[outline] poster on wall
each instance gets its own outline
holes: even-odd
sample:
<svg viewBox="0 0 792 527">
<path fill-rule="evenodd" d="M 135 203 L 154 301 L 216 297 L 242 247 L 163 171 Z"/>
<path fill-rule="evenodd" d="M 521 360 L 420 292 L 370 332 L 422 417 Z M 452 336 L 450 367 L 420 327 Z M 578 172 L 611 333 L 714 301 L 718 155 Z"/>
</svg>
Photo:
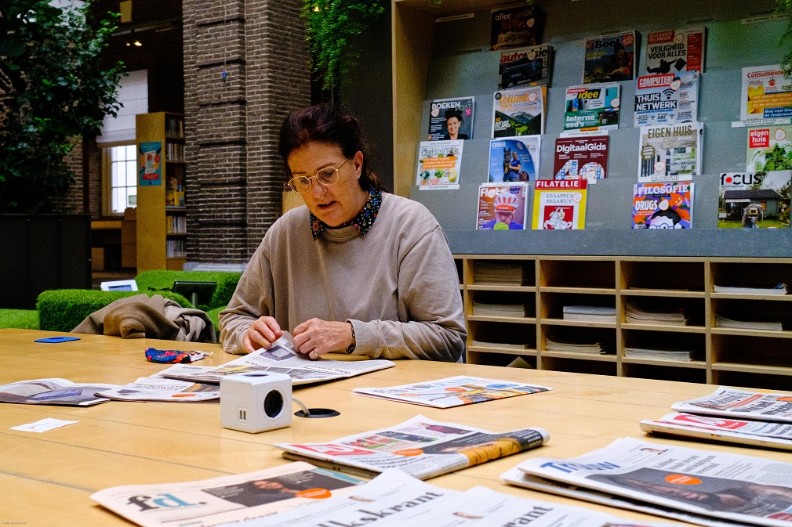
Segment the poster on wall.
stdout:
<svg viewBox="0 0 792 527">
<path fill-rule="evenodd" d="M 162 146 L 161 142 L 144 142 L 139 143 L 138 156 L 138 185 L 143 186 L 158 186 L 162 185 Z"/>
</svg>

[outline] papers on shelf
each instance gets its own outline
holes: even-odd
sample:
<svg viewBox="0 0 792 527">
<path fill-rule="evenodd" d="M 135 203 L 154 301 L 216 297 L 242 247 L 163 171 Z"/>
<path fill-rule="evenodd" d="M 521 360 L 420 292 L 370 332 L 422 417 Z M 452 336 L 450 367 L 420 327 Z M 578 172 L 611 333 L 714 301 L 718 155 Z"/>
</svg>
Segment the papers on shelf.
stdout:
<svg viewBox="0 0 792 527">
<path fill-rule="evenodd" d="M 77 383 L 61 378 L 43 378 L 21 381 L 0 385 L 0 402 L 5 402 L 25 404 L 73 406 L 88 406 L 106 402 L 110 399 L 95 394 L 117 386 L 112 384 L 88 383 Z"/>
<path fill-rule="evenodd" d="M 563 306 L 563 320 L 582 321 L 616 323 L 616 307 L 600 306 L 572 305 Z"/>
<path fill-rule="evenodd" d="M 521 285 L 523 282 L 523 269 L 520 262 L 476 261 L 474 269 L 474 282 L 477 284 L 498 284 Z"/>
<path fill-rule="evenodd" d="M 473 301 L 472 304 L 472 314 L 482 316 L 490 316 L 513 317 L 522 318 L 526 316 L 525 303 L 501 304 L 496 304 L 484 303 Z"/>
<path fill-rule="evenodd" d="M 632 358 L 654 359 L 661 360 L 684 361 L 692 361 L 697 359 L 698 352 L 691 350 L 665 349 L 639 348 L 633 347 L 625 347 L 625 357 Z"/>
<path fill-rule="evenodd" d="M 625 304 L 625 317 L 627 322 L 638 324 L 663 325 L 680 326 L 686 325 L 686 318 L 682 310 L 670 311 L 664 311 L 659 308 L 655 308 L 643 304 L 639 305 L 636 301 L 627 301 Z"/>
<path fill-rule="evenodd" d="M 592 342 L 590 337 L 587 338 L 580 335 L 564 334 L 554 333 L 546 337 L 546 342 L 545 346 L 548 351 L 569 352 L 587 354 L 607 354 L 611 352 L 601 342 Z"/>
<path fill-rule="evenodd" d="M 716 327 L 727 328 L 779 331 L 783 331 L 783 324 L 779 321 L 755 321 L 737 320 L 726 317 L 722 315 L 715 315 Z"/>
<path fill-rule="evenodd" d="M 787 295 L 787 285 L 780 282 L 772 287 L 763 288 L 753 287 L 744 287 L 724 286 L 714 285 L 714 292 L 717 293 L 742 294 L 765 295 Z"/>
</svg>

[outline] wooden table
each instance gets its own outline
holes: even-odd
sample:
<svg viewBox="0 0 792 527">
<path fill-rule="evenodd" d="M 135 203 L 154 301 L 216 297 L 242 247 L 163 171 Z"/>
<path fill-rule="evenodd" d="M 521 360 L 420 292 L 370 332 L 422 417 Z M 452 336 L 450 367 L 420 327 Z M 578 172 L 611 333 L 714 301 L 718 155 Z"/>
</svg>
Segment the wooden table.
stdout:
<svg viewBox="0 0 792 527">
<path fill-rule="evenodd" d="M 272 443 L 320 441 L 393 425 L 417 415 L 499 431 L 535 426 L 544 427 L 550 434 L 549 443 L 541 448 L 430 480 L 432 484 L 463 490 L 480 484 L 510 494 L 550 501 L 572 503 L 632 518 L 646 518 L 639 514 L 577 502 L 506 485 L 498 475 L 531 456 L 572 457 L 606 445 L 620 436 L 642 437 L 639 420 L 663 416 L 675 401 L 711 393 L 715 386 L 643 379 L 424 361 L 398 361 L 396 367 L 340 381 L 294 388 L 294 396 L 310 407 L 329 407 L 340 411 L 339 417 L 320 419 L 295 418 L 290 427 L 257 435 L 221 428 L 219 403 L 110 402 L 91 407 L 70 407 L 0 404 L 0 525 L 75 525 L 86 526 L 131 525 L 93 502 L 88 496 L 95 491 L 117 485 L 195 480 L 256 470 L 287 462 Z M 217 345 L 85 335 L 78 341 L 55 344 L 33 343 L 35 338 L 57 334 L 43 331 L 1 329 L 0 334 L 0 383 L 57 376 L 73 381 L 124 384 L 169 366 L 146 362 L 143 352 L 148 348 L 212 351 L 213 355 L 198 364 L 215 365 L 234 359 Z M 518 381 L 551 387 L 552 391 L 444 410 L 353 395 L 351 388 L 395 385 L 462 374 Z M 791 453 L 685 441 L 688 446 L 756 455 L 792 462 Z M 80 423 L 39 434 L 9 430 L 13 427 L 45 418 L 76 420 Z M 658 443 L 683 444 L 675 439 L 651 438 Z"/>
</svg>

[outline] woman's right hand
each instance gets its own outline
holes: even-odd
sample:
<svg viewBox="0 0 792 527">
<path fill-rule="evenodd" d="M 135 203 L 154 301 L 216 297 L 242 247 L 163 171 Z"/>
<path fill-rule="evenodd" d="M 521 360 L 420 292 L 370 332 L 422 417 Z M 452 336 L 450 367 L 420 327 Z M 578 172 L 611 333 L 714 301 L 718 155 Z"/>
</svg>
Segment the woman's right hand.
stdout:
<svg viewBox="0 0 792 527">
<path fill-rule="evenodd" d="M 283 335 L 283 331 L 276 320 L 270 316 L 262 316 L 253 322 L 244 335 L 243 342 L 247 353 L 251 353 L 262 348 L 269 349 L 274 341 L 275 341 Z"/>
</svg>

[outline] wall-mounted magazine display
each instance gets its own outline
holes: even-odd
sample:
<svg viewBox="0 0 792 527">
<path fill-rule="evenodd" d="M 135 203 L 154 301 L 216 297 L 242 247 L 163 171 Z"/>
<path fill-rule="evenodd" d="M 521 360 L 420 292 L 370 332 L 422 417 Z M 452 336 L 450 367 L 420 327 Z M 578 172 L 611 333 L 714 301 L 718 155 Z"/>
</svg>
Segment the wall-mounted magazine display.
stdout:
<svg viewBox="0 0 792 527">
<path fill-rule="evenodd" d="M 792 170 L 792 126 L 776 125 L 750 128 L 748 134 L 746 156 L 746 171 L 751 172 L 766 172 L 786 170 Z"/>
<path fill-rule="evenodd" d="M 473 137 L 473 128 L 475 113 L 475 102 L 474 97 L 455 98 L 432 100 L 429 107 L 429 120 L 427 140 L 431 141 L 444 140 L 458 140 L 469 139 Z"/>
<path fill-rule="evenodd" d="M 718 209 L 718 228 L 788 228 L 790 224 L 790 193 L 792 189 L 792 170 L 770 172 L 720 173 L 720 183 Z"/>
<path fill-rule="evenodd" d="M 501 52 L 499 62 L 499 78 L 498 89 L 505 89 L 525 85 L 533 86 L 540 85 L 550 86 L 552 47 L 546 44 L 541 45 L 509 50 Z"/>
<path fill-rule="evenodd" d="M 563 130 L 600 130 L 617 129 L 619 121 L 620 95 L 620 87 L 618 83 L 578 85 L 567 87 L 565 93 L 565 108 Z"/>
<path fill-rule="evenodd" d="M 635 79 L 635 66 L 637 45 L 636 32 L 632 30 L 616 34 L 598 36 L 587 38 L 585 42 L 585 55 L 583 77 L 582 83 L 598 83 L 614 81 L 631 80 Z"/>
<path fill-rule="evenodd" d="M 792 117 L 792 80 L 785 78 L 783 71 L 779 64 L 742 68 L 741 109 L 741 120 L 788 118 Z"/>
<path fill-rule="evenodd" d="M 587 135 L 576 137 L 558 137 L 555 142 L 553 174 L 555 180 L 563 180 L 586 179 L 589 184 L 593 184 L 607 176 L 609 135 Z"/>
<path fill-rule="evenodd" d="M 529 187 L 527 183 L 486 183 L 479 186 L 476 230 L 524 230 L 526 221 Z"/>
<path fill-rule="evenodd" d="M 694 27 L 683 29 L 672 29 L 649 32 L 647 36 L 646 55 L 646 73 L 653 74 L 678 74 L 684 72 L 695 71 L 700 72 L 704 71 L 705 41 L 705 27 Z"/>
<path fill-rule="evenodd" d="M 456 140 L 452 141 L 419 141 L 417 176 L 416 184 L 421 190 L 430 189 L 459 189 L 461 160 L 463 151 L 464 140 Z"/>
<path fill-rule="evenodd" d="M 638 178 L 639 182 L 675 181 L 690 180 L 695 175 L 701 175 L 701 147 L 703 139 L 703 123 L 688 123 L 675 125 L 662 125 L 642 127 L 640 132 L 639 153 L 639 169 Z"/>
<path fill-rule="evenodd" d="M 490 140 L 489 167 L 488 182 L 523 182 L 536 180 L 539 171 L 540 159 L 541 135 L 527 136 L 494 139 Z"/>
<path fill-rule="evenodd" d="M 544 134 L 544 87 L 535 87 L 516 88 L 494 92 L 493 100 L 493 121 L 492 138 L 531 135 Z"/>
<path fill-rule="evenodd" d="M 543 24 L 541 13 L 535 5 L 523 5 L 491 10 L 491 29 L 490 50 L 499 50 L 523 46 L 532 46 L 541 43 Z"/>
<path fill-rule="evenodd" d="M 537 180 L 535 184 L 534 195 L 532 229 L 537 230 L 577 230 L 585 228 L 587 196 L 587 182 L 584 178 L 574 180 Z"/>
<path fill-rule="evenodd" d="M 692 228 L 694 186 L 693 182 L 652 182 L 634 184 L 633 207 L 632 211 L 633 221 L 633 229 L 687 229 Z"/>
<path fill-rule="evenodd" d="M 680 74 L 664 74 L 639 76 L 636 81 L 634 121 L 635 127 L 688 122 L 694 122 L 698 120 L 699 72 L 685 72 Z"/>
</svg>

